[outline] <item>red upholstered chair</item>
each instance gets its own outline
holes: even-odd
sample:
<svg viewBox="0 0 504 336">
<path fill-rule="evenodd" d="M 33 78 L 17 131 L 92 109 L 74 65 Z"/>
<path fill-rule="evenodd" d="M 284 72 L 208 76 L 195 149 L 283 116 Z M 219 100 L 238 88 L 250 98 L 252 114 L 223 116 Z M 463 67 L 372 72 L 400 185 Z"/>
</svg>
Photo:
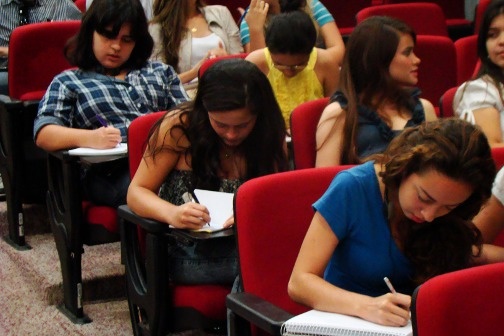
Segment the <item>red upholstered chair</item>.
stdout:
<svg viewBox="0 0 504 336">
<path fill-rule="evenodd" d="M 445 274 L 432 278 L 416 289 L 412 298 L 412 313 L 413 335 L 418 336 L 429 336 L 438 335 L 449 336 L 472 335 L 502 335 L 502 322 L 504 318 L 504 309 L 502 309 L 502 303 L 504 299 L 504 289 L 502 285 L 504 278 L 504 263 L 498 263 L 475 267 Z"/>
<path fill-rule="evenodd" d="M 324 5 L 333 16 L 338 27 L 341 35 L 345 37 L 345 36 L 349 36 L 356 24 L 356 14 L 362 9 L 373 5 L 375 1 L 373 0 L 354 0 L 350 1 L 342 0 L 326 0 L 322 1 Z"/>
<path fill-rule="evenodd" d="M 411 26 L 417 35 L 435 35 L 448 37 L 448 32 L 443 11 L 439 5 L 432 3 L 422 3 L 398 3 L 373 6 L 365 8 L 359 11 L 356 16 L 357 23 L 361 22 L 365 19 L 372 16 L 390 16 L 401 20 Z"/>
<path fill-rule="evenodd" d="M 33 138 L 33 123 L 38 107 L 38 103 L 54 76 L 71 66 L 63 55 L 63 48 L 68 38 L 74 35 L 80 27 L 80 21 L 66 21 L 62 22 L 48 22 L 31 24 L 15 28 L 11 35 L 9 49 L 8 79 L 9 83 L 9 97 L 4 96 L 0 97 L 0 170 L 4 184 L 7 204 L 7 218 L 9 226 L 9 234 L 5 239 L 18 249 L 26 249 L 30 248 L 26 243 L 24 233 L 24 225 L 22 205 L 32 203 L 44 203 L 47 188 L 46 153 L 34 145 Z"/>
<path fill-rule="evenodd" d="M 302 242 L 314 214 L 311 204 L 322 195 L 338 172 L 351 166 L 330 167 L 297 170 L 265 176 L 245 182 L 236 193 L 234 203 L 235 226 L 238 246 L 240 270 L 243 292 L 230 294 L 227 298 L 229 335 L 248 335 L 253 324 L 254 335 L 261 335 L 265 334 L 280 335 L 280 328 L 283 322 L 294 315 L 309 309 L 291 300 L 287 292 L 287 285 Z"/>
<path fill-rule="evenodd" d="M 457 85 L 456 57 L 454 44 L 449 38 L 441 36 L 435 36 L 419 35 L 417 38 L 417 43 L 414 50 L 416 55 L 421 59 L 418 78 L 419 78 L 417 86 L 422 90 L 421 97 L 430 101 L 436 108 L 439 103 L 439 99 L 446 90 Z"/>
<path fill-rule="evenodd" d="M 453 103 L 454 97 L 458 88 L 459 87 L 453 87 L 449 89 L 441 96 L 439 104 L 440 109 L 440 113 L 439 117 L 447 118 L 452 117 L 456 114 L 454 114 Z"/>
<path fill-rule="evenodd" d="M 484 14 L 488 6 L 491 2 L 493 0 L 479 0 L 478 4 L 476 5 L 474 21 L 474 34 L 478 34 Z"/>
<path fill-rule="evenodd" d="M 459 85 L 468 80 L 472 78 L 475 73 L 479 60 L 477 49 L 477 35 L 469 35 L 471 36 L 464 37 L 457 40 L 454 43 L 456 53 L 457 65 L 457 84 Z"/>
<path fill-rule="evenodd" d="M 245 59 L 247 57 L 248 53 L 241 53 L 237 54 L 234 54 L 218 57 L 205 60 L 200 67 L 198 73 L 198 77 L 201 77 L 206 70 L 212 65 L 218 61 L 226 59 L 239 58 Z"/>
<path fill-rule="evenodd" d="M 427 0 L 422 2 L 436 4 L 440 6 L 445 16 L 445 22 L 450 36 L 454 40 L 464 36 L 467 36 L 473 33 L 472 22 L 465 18 L 465 10 L 464 1 L 456 0 L 439 0 L 429 1 Z M 412 4 L 420 2 L 416 0 L 384 0 L 384 3 L 389 4 Z"/>
<path fill-rule="evenodd" d="M 61 267 L 64 299 L 62 304 L 57 307 L 62 312 L 73 322 L 79 324 L 90 323 L 91 319 L 84 313 L 82 305 L 84 288 L 82 282 L 82 266 L 81 261 L 84 250 L 83 245 L 91 246 L 119 241 L 119 235 L 117 211 L 114 207 L 96 205 L 84 199 L 81 183 L 81 169 L 83 164 L 91 164 L 105 160 L 127 160 L 126 155 L 111 157 L 85 157 L 73 156 L 66 151 L 49 152 L 47 159 L 48 188 L 46 200 L 51 228 L 57 249 Z"/>
<path fill-rule="evenodd" d="M 329 98 L 325 97 L 300 104 L 300 105 L 292 111 L 290 118 L 290 123 L 292 150 L 295 169 L 314 168 L 315 166 L 316 154 L 316 133 L 318 122 L 323 111 L 329 102 Z"/>
<path fill-rule="evenodd" d="M 86 0 L 75 0 L 74 3 L 79 9 L 83 14 L 86 10 Z"/>
<path fill-rule="evenodd" d="M 123 261 L 125 265 L 128 293 L 128 302 L 134 335 L 165 335 L 170 331 L 204 328 L 209 329 L 221 327 L 225 324 L 226 318 L 225 297 L 231 290 L 230 286 L 214 285 L 184 285 L 169 283 L 169 271 L 166 257 L 169 234 L 180 235 L 187 238 L 184 230 L 171 230 L 168 225 L 137 216 L 125 205 L 118 208 L 118 212 L 121 219 L 121 239 Z M 137 118 L 131 124 L 128 131 L 128 146 L 131 177 L 135 173 L 142 159 L 149 130 L 156 121 L 163 116 L 162 111 Z M 198 233 L 192 238 L 205 239 L 210 235 L 206 233 Z M 228 230 L 212 234 L 214 238 L 220 235 L 228 235 L 233 233 Z"/>
</svg>

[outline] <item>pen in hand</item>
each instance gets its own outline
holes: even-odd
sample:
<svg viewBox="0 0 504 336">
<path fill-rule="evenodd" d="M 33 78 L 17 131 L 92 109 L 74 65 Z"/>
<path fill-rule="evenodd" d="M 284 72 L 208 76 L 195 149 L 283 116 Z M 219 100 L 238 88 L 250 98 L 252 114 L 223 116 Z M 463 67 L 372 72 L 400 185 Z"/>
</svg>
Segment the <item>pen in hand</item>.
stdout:
<svg viewBox="0 0 504 336">
<path fill-rule="evenodd" d="M 185 202 L 194 202 L 200 204 L 200 203 L 192 188 L 188 188 L 188 192 L 184 193 L 183 198 Z M 208 222 L 207 221 L 206 225 L 210 226 L 210 223 Z"/>
<path fill-rule="evenodd" d="M 108 123 L 107 122 L 103 117 L 98 114 L 95 114 L 96 118 L 103 127 L 108 127 Z"/>
<path fill-rule="evenodd" d="M 395 289 L 392 284 L 388 278 L 389 277 L 384 277 L 384 280 L 387 286 L 392 294 L 396 294 L 397 293 Z"/>
</svg>

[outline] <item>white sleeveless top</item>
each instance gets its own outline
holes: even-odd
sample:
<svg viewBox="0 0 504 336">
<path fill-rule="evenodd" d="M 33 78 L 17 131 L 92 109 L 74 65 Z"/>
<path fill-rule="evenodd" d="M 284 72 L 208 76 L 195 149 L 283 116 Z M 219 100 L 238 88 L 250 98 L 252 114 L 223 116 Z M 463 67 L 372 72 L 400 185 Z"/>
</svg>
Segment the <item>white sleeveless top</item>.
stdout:
<svg viewBox="0 0 504 336">
<path fill-rule="evenodd" d="M 214 33 L 211 33 L 210 35 L 200 38 L 192 37 L 192 50 L 190 64 L 191 69 L 200 61 L 207 56 L 208 51 L 219 47 L 219 42 L 224 46 L 222 39 Z"/>
</svg>

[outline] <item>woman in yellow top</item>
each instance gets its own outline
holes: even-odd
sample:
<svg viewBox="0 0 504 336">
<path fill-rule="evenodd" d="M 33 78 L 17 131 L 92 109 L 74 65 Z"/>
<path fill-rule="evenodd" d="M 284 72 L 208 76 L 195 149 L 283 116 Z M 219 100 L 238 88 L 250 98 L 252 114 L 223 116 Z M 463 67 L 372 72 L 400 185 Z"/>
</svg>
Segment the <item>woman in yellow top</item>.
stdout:
<svg viewBox="0 0 504 336">
<path fill-rule="evenodd" d="M 266 31 L 266 48 L 251 52 L 246 59 L 254 63 L 267 75 L 281 109 L 287 128 L 289 128 L 289 121 L 292 110 L 301 103 L 318 98 L 331 96 L 335 90 L 338 83 L 339 73 L 339 68 L 338 64 L 327 50 L 316 48 L 316 29 L 309 15 L 301 11 L 294 11 L 277 15 L 273 18 Z"/>
</svg>

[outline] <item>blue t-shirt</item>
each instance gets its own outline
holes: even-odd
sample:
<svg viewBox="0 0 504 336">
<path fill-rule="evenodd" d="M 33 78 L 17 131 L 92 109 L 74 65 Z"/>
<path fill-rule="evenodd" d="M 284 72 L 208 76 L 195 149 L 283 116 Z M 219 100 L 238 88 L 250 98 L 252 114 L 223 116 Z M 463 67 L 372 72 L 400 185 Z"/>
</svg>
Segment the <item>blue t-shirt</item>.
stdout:
<svg viewBox="0 0 504 336">
<path fill-rule="evenodd" d="M 319 27 L 321 27 L 326 24 L 330 22 L 334 22 L 334 18 L 324 5 L 318 0 L 313 0 L 310 2 L 310 6 L 313 16 Z M 250 42 L 249 26 L 245 20 L 246 19 L 242 19 L 240 23 L 240 36 L 242 45 L 244 46 Z M 246 13 L 243 14 L 242 18 L 245 18 Z"/>
<path fill-rule="evenodd" d="M 414 288 L 411 279 L 413 270 L 411 264 L 399 249 L 394 241 L 388 226 L 388 222 L 384 205 L 374 167 L 374 162 L 368 162 L 350 169 L 340 172 L 334 179 L 327 190 L 313 206 L 325 219 L 339 240 L 339 244 L 335 250 L 325 271 L 324 278 L 329 282 L 343 289 L 375 297 L 390 292 L 383 280 L 385 276 L 389 278 L 398 292 L 410 295 Z"/>
</svg>

